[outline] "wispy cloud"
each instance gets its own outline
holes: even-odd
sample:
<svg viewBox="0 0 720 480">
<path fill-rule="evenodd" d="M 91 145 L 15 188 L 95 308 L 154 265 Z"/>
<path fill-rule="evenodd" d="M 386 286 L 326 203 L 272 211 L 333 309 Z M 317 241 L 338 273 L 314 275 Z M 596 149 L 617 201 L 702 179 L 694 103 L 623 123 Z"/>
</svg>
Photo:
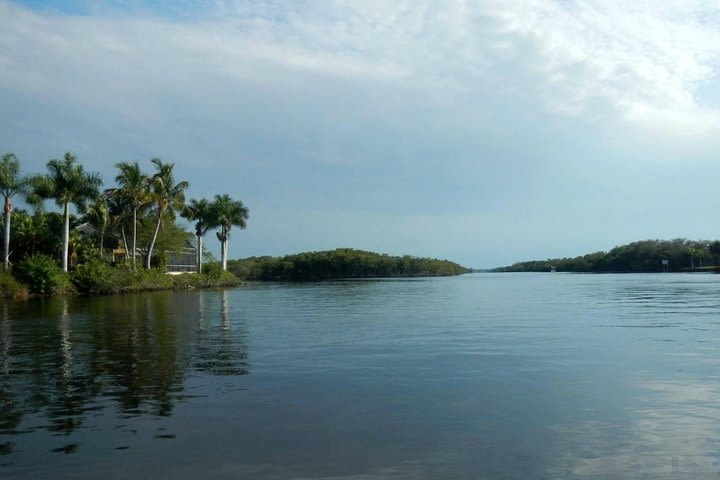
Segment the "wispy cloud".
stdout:
<svg viewBox="0 0 720 480">
<path fill-rule="evenodd" d="M 132 12 L 119 16 L 69 16 L 25 10 L 10 3 L 1 3 L 0 64 L 4 67 L 0 82 L 4 87 L 41 92 L 112 105 L 114 97 L 155 96 L 159 90 L 179 90 L 195 83 L 206 88 L 219 79 L 228 83 L 238 79 L 262 82 L 271 74 L 286 76 L 308 72 L 346 80 L 395 82 L 409 92 L 438 101 L 466 102 L 465 98 L 495 89 L 497 94 L 519 95 L 537 100 L 555 114 L 592 116 L 613 109 L 626 121 L 684 131 L 701 131 L 720 126 L 718 106 L 704 104 L 696 92 L 715 78 L 720 54 L 719 10 L 701 0 L 644 2 L 535 0 L 520 2 L 494 0 L 474 1 L 340 1 L 272 2 L 219 1 L 197 16 L 197 21 L 136 17 Z M 124 97 L 113 106 L 120 109 L 128 104 Z M 196 3 L 186 7 L 199 13 Z"/>
</svg>

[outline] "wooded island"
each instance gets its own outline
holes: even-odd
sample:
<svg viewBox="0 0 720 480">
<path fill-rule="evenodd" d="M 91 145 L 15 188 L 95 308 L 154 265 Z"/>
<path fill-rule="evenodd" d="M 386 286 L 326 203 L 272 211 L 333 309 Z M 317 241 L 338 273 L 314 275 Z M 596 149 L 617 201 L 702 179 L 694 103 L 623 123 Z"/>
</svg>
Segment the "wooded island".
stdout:
<svg viewBox="0 0 720 480">
<path fill-rule="evenodd" d="M 696 271 L 717 271 L 720 258 L 720 241 L 694 241 L 680 238 L 671 240 L 644 240 L 616 247 L 606 252 L 602 251 L 571 258 L 559 258 L 519 262 L 509 266 L 497 268 L 490 270 L 496 272 L 548 272 L 623 273 L 679 272 Z"/>
</svg>

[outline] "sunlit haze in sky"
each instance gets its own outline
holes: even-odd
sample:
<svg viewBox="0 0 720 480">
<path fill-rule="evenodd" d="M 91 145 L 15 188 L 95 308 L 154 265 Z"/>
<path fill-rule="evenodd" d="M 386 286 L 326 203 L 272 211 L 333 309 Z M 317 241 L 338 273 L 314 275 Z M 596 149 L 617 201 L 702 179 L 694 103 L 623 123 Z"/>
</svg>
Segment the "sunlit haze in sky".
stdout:
<svg viewBox="0 0 720 480">
<path fill-rule="evenodd" d="M 100 172 L 110 187 L 116 162 L 138 160 L 149 172 L 153 156 L 176 164 L 176 178 L 190 181 L 189 197 L 209 197 L 222 192 L 242 201 L 251 209 L 247 230 L 231 232 L 230 258 L 349 247 L 388 253 L 448 258 L 472 267 L 491 267 L 528 259 L 579 255 L 647 238 L 720 238 L 720 4 L 704 0 L 456 0 L 80 1 L 0 1 L 0 152 L 15 152 L 27 173 L 44 171 L 46 162 L 72 150 L 88 170 Z M 209 245 L 219 255 L 216 240 Z"/>
</svg>

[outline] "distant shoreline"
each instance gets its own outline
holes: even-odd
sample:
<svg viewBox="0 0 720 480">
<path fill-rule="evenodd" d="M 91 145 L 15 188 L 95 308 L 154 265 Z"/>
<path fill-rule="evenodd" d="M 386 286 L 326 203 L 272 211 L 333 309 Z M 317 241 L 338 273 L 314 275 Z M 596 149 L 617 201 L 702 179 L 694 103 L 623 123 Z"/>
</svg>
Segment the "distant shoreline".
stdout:
<svg viewBox="0 0 720 480">
<path fill-rule="evenodd" d="M 570 258 L 559 258 L 518 262 L 512 265 L 486 270 L 492 272 L 502 273 L 519 272 L 546 272 L 601 273 L 720 273 L 720 241 L 712 241 L 675 239 L 673 240 L 645 240 L 615 247 L 607 252 L 603 251 Z"/>
<path fill-rule="evenodd" d="M 450 261 L 424 257 L 402 256 L 393 256 L 366 251 L 347 248 L 340 248 L 333 250 L 314 252 L 306 252 L 280 257 L 253 257 L 228 261 L 228 270 L 242 280 L 253 281 L 312 281 L 338 279 L 384 278 L 411 278 L 452 276 L 470 273 L 471 269 Z"/>
</svg>

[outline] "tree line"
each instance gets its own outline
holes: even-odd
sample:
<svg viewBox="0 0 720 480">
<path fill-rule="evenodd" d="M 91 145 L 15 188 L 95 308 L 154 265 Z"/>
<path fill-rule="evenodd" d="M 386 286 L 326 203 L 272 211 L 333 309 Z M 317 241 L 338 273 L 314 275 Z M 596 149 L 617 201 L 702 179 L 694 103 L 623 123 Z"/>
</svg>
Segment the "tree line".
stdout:
<svg viewBox="0 0 720 480">
<path fill-rule="evenodd" d="M 445 260 L 407 256 L 394 256 L 347 248 L 341 248 L 330 251 L 307 252 L 279 257 L 253 257 L 229 262 L 228 269 L 240 279 L 282 281 L 302 281 L 347 278 L 397 277 L 441 276 L 460 275 L 471 271 L 456 263 Z"/>
<path fill-rule="evenodd" d="M 6 153 L 0 160 L 0 194 L 4 199 L 3 217 L 4 221 L 3 264 L 5 273 L 10 270 L 13 262 L 21 262 L 32 255 L 45 255 L 57 258 L 63 271 L 67 272 L 95 252 L 102 258 L 108 235 L 118 240 L 122 239 L 126 251 L 125 264 L 131 270 L 138 271 L 138 253 L 143 256 L 145 270 L 162 264 L 165 248 L 158 252 L 158 244 L 165 247 L 182 245 L 187 235 L 175 220 L 180 216 L 194 223 L 197 240 L 197 273 L 202 272 L 203 254 L 202 239 L 209 230 L 217 229 L 217 236 L 221 243 L 221 265 L 223 270 L 227 270 L 227 251 L 232 227 L 245 228 L 250 212 L 243 203 L 227 194 L 218 194 L 212 199 L 185 199 L 189 182 L 175 179 L 174 164 L 155 158 L 151 160 L 152 172 L 146 173 L 137 162 L 116 163 L 115 185 L 102 190 L 103 181 L 98 173 L 88 172 L 72 153 L 67 153 L 60 159 L 49 160 L 46 173 L 22 175 L 19 161 L 13 153 Z M 90 236 L 71 230 L 71 223 L 88 224 L 91 228 Z M 20 209 L 15 213 L 13 202 L 21 198 L 32 208 L 32 214 Z M 60 212 L 46 212 L 45 202 L 53 199 Z M 80 216 L 73 215 L 70 208 L 74 206 Z M 17 217 L 18 225 L 14 226 L 13 217 Z"/>
<path fill-rule="evenodd" d="M 571 258 L 560 258 L 519 262 L 509 266 L 501 267 L 492 270 L 498 272 L 547 272 L 552 271 L 606 273 L 646 273 L 667 271 L 672 272 L 716 270 L 720 259 L 720 241 L 695 241 L 682 238 L 670 240 L 646 240 L 618 246 L 606 252 L 602 251 Z"/>
</svg>

